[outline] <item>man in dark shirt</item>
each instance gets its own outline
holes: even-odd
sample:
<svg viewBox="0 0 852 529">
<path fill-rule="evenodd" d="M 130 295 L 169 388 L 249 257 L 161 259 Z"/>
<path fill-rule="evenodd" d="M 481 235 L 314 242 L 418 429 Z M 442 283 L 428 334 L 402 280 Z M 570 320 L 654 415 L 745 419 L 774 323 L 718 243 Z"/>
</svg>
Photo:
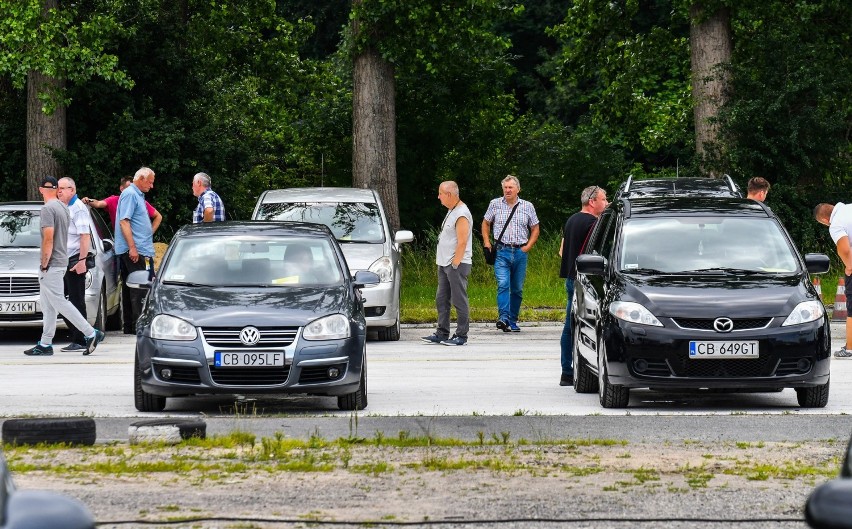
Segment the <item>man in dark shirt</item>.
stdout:
<svg viewBox="0 0 852 529">
<path fill-rule="evenodd" d="M 563 236 L 559 253 L 561 258 L 560 277 L 565 278 L 565 285 L 567 297 L 566 317 L 560 342 L 561 348 L 561 360 L 562 372 L 560 380 L 560 386 L 573 385 L 573 339 L 571 325 L 571 308 L 574 292 L 574 281 L 576 277 L 576 259 L 582 252 L 596 220 L 608 205 L 605 190 L 598 186 L 591 186 L 584 189 L 581 193 L 581 210 L 570 217 L 566 222 L 563 229 Z"/>
</svg>

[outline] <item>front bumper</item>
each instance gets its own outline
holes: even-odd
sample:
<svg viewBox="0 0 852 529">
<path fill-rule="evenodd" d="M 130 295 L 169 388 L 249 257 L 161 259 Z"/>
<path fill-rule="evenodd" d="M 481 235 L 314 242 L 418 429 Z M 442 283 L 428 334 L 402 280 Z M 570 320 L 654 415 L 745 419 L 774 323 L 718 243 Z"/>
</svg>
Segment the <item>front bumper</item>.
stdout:
<svg viewBox="0 0 852 529">
<path fill-rule="evenodd" d="M 0 312 L 0 328 L 42 328 L 44 323 L 43 315 L 38 296 L 33 297 L 26 297 L 4 298 L 0 299 L 3 303 L 28 302 L 35 303 L 35 312 L 19 313 Z M 90 324 L 94 324 L 97 315 L 98 307 L 98 293 L 87 289 L 86 294 L 86 299 L 87 319 Z M 56 324 L 57 328 L 68 328 L 61 316 L 57 318 Z"/>
<path fill-rule="evenodd" d="M 367 325 L 369 327 L 388 327 L 396 324 L 399 313 L 399 302 L 398 289 L 394 282 L 384 282 L 376 285 L 362 289 L 362 295 L 365 301 L 364 308 Z"/>
<path fill-rule="evenodd" d="M 137 353 L 142 374 L 141 381 L 143 389 L 148 393 L 169 397 L 202 394 L 232 394 L 241 393 L 264 394 L 301 393 L 336 396 L 355 392 L 359 386 L 364 354 L 365 334 L 356 334 L 345 340 L 303 341 L 300 328 L 293 342 L 285 347 L 253 347 L 253 351 L 284 352 L 285 365 L 276 367 L 215 367 L 213 354 L 217 351 L 248 351 L 247 347 L 214 347 L 207 342 L 201 333 L 192 341 L 157 340 L 143 334 L 137 335 Z M 329 375 L 329 368 L 336 368 L 339 373 L 335 378 Z"/>
<path fill-rule="evenodd" d="M 669 318 L 659 318 L 665 327 L 637 325 L 611 318 L 603 333 L 606 350 L 607 373 L 610 383 L 631 388 L 712 389 L 736 389 L 741 390 L 813 387 L 823 385 L 829 381 L 831 352 L 830 327 L 825 318 L 801 325 L 781 327 L 784 318 L 774 318 L 766 328 L 722 334 L 714 332 L 678 328 Z M 688 350 L 690 340 L 725 341 L 758 341 L 759 358 L 712 358 L 694 359 L 689 357 Z"/>
</svg>

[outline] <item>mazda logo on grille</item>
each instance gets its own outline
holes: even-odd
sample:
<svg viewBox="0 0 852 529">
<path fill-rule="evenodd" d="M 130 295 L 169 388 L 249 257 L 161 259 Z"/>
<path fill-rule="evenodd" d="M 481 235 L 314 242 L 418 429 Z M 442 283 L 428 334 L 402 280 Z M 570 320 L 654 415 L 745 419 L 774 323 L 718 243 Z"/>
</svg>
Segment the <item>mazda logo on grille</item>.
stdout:
<svg viewBox="0 0 852 529">
<path fill-rule="evenodd" d="M 242 343 L 247 346 L 252 346 L 258 343 L 260 339 L 260 332 L 257 328 L 249 326 L 242 329 L 239 336 Z"/>
<path fill-rule="evenodd" d="M 729 318 L 717 318 L 713 323 L 713 327 L 717 332 L 724 333 L 730 332 L 734 329 L 733 321 Z"/>
</svg>

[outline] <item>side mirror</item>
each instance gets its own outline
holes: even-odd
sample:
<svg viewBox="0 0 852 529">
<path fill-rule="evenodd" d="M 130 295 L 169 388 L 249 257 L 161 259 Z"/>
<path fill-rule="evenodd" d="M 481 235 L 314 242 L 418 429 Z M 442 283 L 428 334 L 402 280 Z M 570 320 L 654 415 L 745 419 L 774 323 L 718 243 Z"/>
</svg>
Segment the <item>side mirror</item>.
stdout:
<svg viewBox="0 0 852 529">
<path fill-rule="evenodd" d="M 357 289 L 363 288 L 367 286 L 373 286 L 380 283 L 380 278 L 376 273 L 368 271 L 363 270 L 357 271 L 353 279 L 353 287 Z"/>
<path fill-rule="evenodd" d="M 818 253 L 809 253 L 804 256 L 806 267 L 809 273 L 819 274 L 828 272 L 830 267 L 830 259 L 826 254 Z"/>
<path fill-rule="evenodd" d="M 102 242 L 104 251 L 107 252 L 112 251 L 114 247 L 114 242 L 110 239 L 103 239 Z"/>
<path fill-rule="evenodd" d="M 596 255 L 585 254 L 577 257 L 576 264 L 576 269 L 578 273 L 593 275 L 604 275 L 606 270 L 607 262 L 604 257 Z"/>
<path fill-rule="evenodd" d="M 805 509 L 805 517 L 809 527 L 824 529 L 852 529 L 852 479 L 835 479 L 816 488 L 811 494 L 807 501 Z"/>
<path fill-rule="evenodd" d="M 399 244 L 404 243 L 413 242 L 414 238 L 413 232 L 406 230 L 401 230 L 396 232 L 395 237 L 395 243 Z"/>
<path fill-rule="evenodd" d="M 150 289 L 151 285 L 150 275 L 148 270 L 139 270 L 132 272 L 127 276 L 126 283 L 127 287 L 138 289 Z"/>
</svg>

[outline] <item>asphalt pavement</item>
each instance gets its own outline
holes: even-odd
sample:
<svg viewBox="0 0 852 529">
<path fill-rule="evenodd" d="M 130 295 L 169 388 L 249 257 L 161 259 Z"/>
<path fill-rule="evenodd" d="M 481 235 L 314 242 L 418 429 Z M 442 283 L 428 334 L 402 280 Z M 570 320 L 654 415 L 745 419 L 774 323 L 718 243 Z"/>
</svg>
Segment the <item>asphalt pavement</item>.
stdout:
<svg viewBox="0 0 852 529">
<path fill-rule="evenodd" d="M 521 333 L 503 333 L 487 324 L 473 325 L 468 344 L 460 348 L 422 343 L 418 337 L 431 333 L 431 326 L 405 326 L 400 342 L 369 342 L 369 408 L 358 413 L 338 411 L 335 398 L 312 396 L 270 397 L 247 395 L 171 399 L 164 413 L 141 413 L 134 409 L 132 386 L 134 337 L 112 332 L 92 356 L 58 352 L 53 357 L 27 357 L 21 352 L 37 338 L 37 332 L 0 334 L 0 398 L 2 418 L 42 416 L 95 416 L 100 440 L 127 439 L 127 426 L 141 419 L 163 417 L 203 417 L 211 434 L 241 429 L 268 436 L 279 430 L 297 438 L 318 434 L 328 438 L 407 432 L 411 434 L 474 439 L 479 435 L 510 433 L 513 438 L 538 439 L 576 437 L 613 438 L 643 441 L 698 438 L 749 440 L 792 440 L 846 438 L 852 430 L 852 359 L 832 360 L 832 386 L 828 406 L 820 409 L 799 409 L 793 389 L 770 393 L 662 393 L 645 390 L 632 390 L 629 408 L 619 410 L 601 409 L 596 395 L 576 394 L 572 388 L 558 386 L 560 323 L 526 324 Z M 843 342 L 844 323 L 831 324 L 835 349 Z"/>
</svg>

